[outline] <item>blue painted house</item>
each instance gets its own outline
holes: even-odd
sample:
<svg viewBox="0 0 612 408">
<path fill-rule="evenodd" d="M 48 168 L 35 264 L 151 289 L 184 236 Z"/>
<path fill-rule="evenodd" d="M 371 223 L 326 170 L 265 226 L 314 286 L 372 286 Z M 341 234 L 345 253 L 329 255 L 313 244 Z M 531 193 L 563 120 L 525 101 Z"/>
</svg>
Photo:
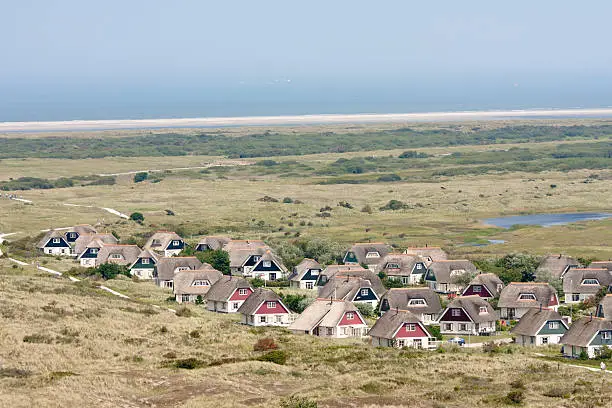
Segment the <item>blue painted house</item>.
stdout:
<svg viewBox="0 0 612 408">
<path fill-rule="evenodd" d="M 311 290 L 316 289 L 316 283 L 322 270 L 322 265 L 312 259 L 306 258 L 295 267 L 293 272 L 289 278 L 291 287 L 297 289 L 307 289 Z"/>
</svg>

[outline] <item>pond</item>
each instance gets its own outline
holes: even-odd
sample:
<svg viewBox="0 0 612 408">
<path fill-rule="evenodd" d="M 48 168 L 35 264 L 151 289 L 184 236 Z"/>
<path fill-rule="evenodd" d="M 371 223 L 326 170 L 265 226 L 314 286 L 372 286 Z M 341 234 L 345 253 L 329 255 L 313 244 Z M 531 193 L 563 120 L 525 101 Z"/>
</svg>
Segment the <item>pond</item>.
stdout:
<svg viewBox="0 0 612 408">
<path fill-rule="evenodd" d="M 519 216 L 514 216 L 493 218 L 483 219 L 484 224 L 493 225 L 502 228 L 508 229 L 515 225 L 537 225 L 545 227 L 560 225 L 581 221 L 601 220 L 612 217 L 612 213 L 561 213 L 557 214 L 538 214 Z"/>
</svg>

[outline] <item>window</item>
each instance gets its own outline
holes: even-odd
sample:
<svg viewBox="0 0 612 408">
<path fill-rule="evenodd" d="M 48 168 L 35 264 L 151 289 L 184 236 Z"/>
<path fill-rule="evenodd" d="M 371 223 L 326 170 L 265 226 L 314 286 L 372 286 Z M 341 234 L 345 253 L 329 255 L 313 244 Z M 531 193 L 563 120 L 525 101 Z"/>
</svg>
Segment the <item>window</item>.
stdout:
<svg viewBox="0 0 612 408">
<path fill-rule="evenodd" d="M 205 280 L 194 280 L 192 284 L 192 286 L 208 286 L 210 285 L 209 281 Z"/>
<path fill-rule="evenodd" d="M 263 267 L 268 268 L 272 267 L 271 266 L 271 261 L 265 260 L 263 262 Z"/>
<path fill-rule="evenodd" d="M 311 269 L 310 272 L 311 276 L 318 276 L 320 272 L 320 270 L 318 269 Z"/>
<path fill-rule="evenodd" d="M 366 254 L 366 258 L 376 258 L 380 257 L 379 253 L 377 252 L 371 251 L 373 252 L 369 252 Z"/>
<path fill-rule="evenodd" d="M 99 248 L 91 248 L 90 251 L 91 254 L 97 254 L 99 250 L 97 249 Z"/>
<path fill-rule="evenodd" d="M 342 330 L 342 334 L 347 336 L 350 335 L 351 331 L 352 330 L 348 327 L 344 327 Z"/>
<path fill-rule="evenodd" d="M 409 278 L 405 277 L 404 277 L 401 279 L 403 284 L 409 284 L 410 282 Z"/>
<path fill-rule="evenodd" d="M 360 293 L 362 297 L 363 296 L 367 296 L 369 291 L 367 290 L 369 289 L 361 289 Z"/>
<path fill-rule="evenodd" d="M 237 310 L 239 307 L 239 303 L 235 302 L 232 303 L 232 308 L 233 310 Z"/>
<path fill-rule="evenodd" d="M 418 349 L 421 349 L 422 347 L 422 340 L 420 339 L 414 339 L 413 342 L 413 346 Z"/>
<path fill-rule="evenodd" d="M 157 239 L 154 239 L 152 242 L 151 246 L 159 246 L 161 245 L 161 241 Z"/>
<path fill-rule="evenodd" d="M 426 302 L 424 299 L 420 298 L 415 298 L 417 299 L 411 299 L 408 301 L 408 305 L 415 306 L 426 306 Z"/>
<path fill-rule="evenodd" d="M 327 330 L 327 335 L 332 336 L 334 333 L 334 329 L 332 327 L 328 327 Z"/>
<path fill-rule="evenodd" d="M 261 258 L 261 256 L 253 256 L 253 261 L 255 262 L 259 262 L 259 261 Z"/>
<path fill-rule="evenodd" d="M 176 270 L 177 272 L 189 270 L 190 268 L 186 266 L 181 266 L 183 267 L 177 267 Z"/>
<path fill-rule="evenodd" d="M 398 340 L 398 347 L 403 348 L 405 345 L 405 340 Z"/>
<path fill-rule="evenodd" d="M 448 323 L 447 323 L 445 324 L 444 325 L 444 330 L 447 331 L 452 331 L 452 326 L 453 328 L 452 324 Z"/>
<path fill-rule="evenodd" d="M 248 294 L 248 289 L 239 289 L 239 295 L 242 295 L 243 296 Z"/>
<path fill-rule="evenodd" d="M 121 254 L 110 254 L 110 258 L 113 259 L 121 259 L 122 255 L 121 257 Z"/>
<path fill-rule="evenodd" d="M 173 281 L 164 281 L 164 284 L 163 282 L 164 287 L 168 288 L 172 288 L 173 286 Z"/>
<path fill-rule="evenodd" d="M 70 234 L 69 232 L 69 237 L 72 238 L 76 238 L 76 233 L 72 232 Z"/>
<path fill-rule="evenodd" d="M 282 316 L 280 315 L 276 315 L 275 318 L 276 323 L 281 323 L 282 321 Z"/>
<path fill-rule="evenodd" d="M 460 331 L 467 331 L 467 324 L 460 324 Z"/>
<path fill-rule="evenodd" d="M 60 243 L 60 238 L 53 238 L 53 243 Z"/>
<path fill-rule="evenodd" d="M 481 286 L 479 285 L 473 285 L 472 289 L 474 293 L 480 293 L 481 291 Z"/>
<path fill-rule="evenodd" d="M 612 339 L 612 331 L 602 331 L 601 334 L 602 339 L 607 340 L 608 340 Z"/>
<path fill-rule="evenodd" d="M 266 323 L 266 316 L 260 316 L 260 323 Z"/>
<path fill-rule="evenodd" d="M 313 289 L 314 287 L 314 286 L 313 282 L 306 282 L 305 286 L 307 290 L 308 289 Z"/>
<path fill-rule="evenodd" d="M 181 298 L 182 302 L 189 302 L 190 300 L 190 295 L 186 294 L 183 294 Z"/>
<path fill-rule="evenodd" d="M 346 317 L 349 321 L 350 320 L 354 319 L 354 313 L 352 312 L 348 312 L 346 313 Z"/>
<path fill-rule="evenodd" d="M 180 241 L 176 240 L 174 240 L 173 242 L 172 240 L 172 245 L 174 246 L 178 246 L 180 245 Z"/>
<path fill-rule="evenodd" d="M 270 301 L 268 302 L 267 303 L 267 308 L 271 309 L 276 308 L 276 302 L 274 301 Z"/>
<path fill-rule="evenodd" d="M 599 281 L 596 279 L 585 279 L 582 281 L 582 285 L 599 285 Z"/>
<path fill-rule="evenodd" d="M 549 338 L 547 337 L 542 337 L 542 344 L 544 345 L 548 344 L 549 340 Z"/>
<path fill-rule="evenodd" d="M 451 314 L 453 317 L 457 317 L 461 316 L 461 309 L 453 309 L 451 310 Z"/>
<path fill-rule="evenodd" d="M 580 300 L 580 295 L 578 294 L 572 294 L 572 301 L 575 302 L 579 302 Z"/>
<path fill-rule="evenodd" d="M 486 306 L 483 306 L 479 307 L 479 313 L 484 314 L 484 313 L 488 313 L 487 307 Z"/>
<path fill-rule="evenodd" d="M 399 269 L 399 264 L 395 263 L 388 263 L 387 266 L 388 269 Z"/>
<path fill-rule="evenodd" d="M 412 332 L 416 331 L 416 325 L 414 324 L 406 324 L 406 331 L 408 331 Z"/>
<path fill-rule="evenodd" d="M 416 269 L 419 270 L 421 270 L 423 267 L 423 265 L 419 263 L 419 264 L 416 265 Z"/>
<path fill-rule="evenodd" d="M 558 329 L 559 325 L 559 323 L 555 321 L 551 321 L 553 322 L 549 322 L 548 325 L 549 329 L 554 330 L 554 329 Z"/>
<path fill-rule="evenodd" d="M 537 300 L 535 294 L 529 293 L 525 293 L 527 294 L 520 294 L 519 296 L 519 300 Z"/>
<path fill-rule="evenodd" d="M 147 258 L 142 258 L 141 260 L 141 264 L 146 265 L 148 265 L 150 262 L 151 261 Z"/>
</svg>

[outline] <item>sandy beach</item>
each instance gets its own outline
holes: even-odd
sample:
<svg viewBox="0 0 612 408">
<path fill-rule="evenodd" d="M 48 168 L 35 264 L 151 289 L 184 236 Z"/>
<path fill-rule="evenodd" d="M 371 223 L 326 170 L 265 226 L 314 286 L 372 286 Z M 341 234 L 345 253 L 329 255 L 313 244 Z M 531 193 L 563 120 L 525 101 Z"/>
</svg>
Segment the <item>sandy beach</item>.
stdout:
<svg viewBox="0 0 612 408">
<path fill-rule="evenodd" d="M 326 124 L 361 123 L 440 122 L 470 120 L 519 119 L 534 118 L 582 118 L 586 117 L 595 118 L 612 118 L 612 108 L 600 108 L 598 109 L 560 109 L 488 111 L 471 111 L 389 114 L 331 114 L 280 116 L 222 117 L 200 118 L 101 120 L 86 120 L 35 122 L 0 122 L 0 132 L 39 132 L 93 130 L 136 129 L 173 128 L 225 127 L 244 126 L 278 126 Z"/>
</svg>

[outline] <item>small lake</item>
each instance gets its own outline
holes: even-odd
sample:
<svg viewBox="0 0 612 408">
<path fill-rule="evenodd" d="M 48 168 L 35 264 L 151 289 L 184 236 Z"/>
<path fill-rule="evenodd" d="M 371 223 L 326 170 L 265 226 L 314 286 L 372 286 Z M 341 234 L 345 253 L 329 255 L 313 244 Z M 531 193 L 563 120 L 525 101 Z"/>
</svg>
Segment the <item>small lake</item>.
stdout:
<svg viewBox="0 0 612 408">
<path fill-rule="evenodd" d="M 559 225 L 563 225 L 575 222 L 607 219 L 612 217 L 612 213 L 563 213 L 559 214 L 538 214 L 519 216 L 514 216 L 483 219 L 484 224 L 493 225 L 502 228 L 508 229 L 515 225 L 537 225 L 545 227 Z"/>
</svg>

